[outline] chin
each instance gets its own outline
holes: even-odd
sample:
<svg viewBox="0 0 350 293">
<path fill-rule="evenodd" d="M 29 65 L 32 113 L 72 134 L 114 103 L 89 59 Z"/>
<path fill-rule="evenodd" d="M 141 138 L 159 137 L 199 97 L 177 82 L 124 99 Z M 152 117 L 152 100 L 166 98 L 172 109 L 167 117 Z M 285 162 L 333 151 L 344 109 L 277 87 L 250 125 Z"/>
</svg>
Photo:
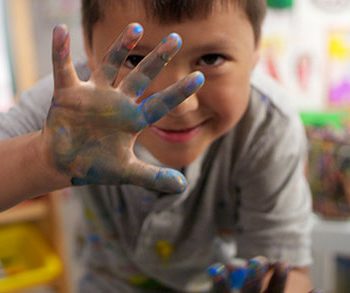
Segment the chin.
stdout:
<svg viewBox="0 0 350 293">
<path fill-rule="evenodd" d="M 152 153 L 153 156 L 159 161 L 167 166 L 171 168 L 178 169 L 185 167 L 189 165 L 194 161 L 195 161 L 199 154 L 195 155 L 191 154 L 172 155 L 168 153 L 166 154 L 162 154 Z"/>
<path fill-rule="evenodd" d="M 179 169 L 187 166 L 191 164 L 196 158 L 197 157 L 184 157 L 178 158 L 177 156 L 171 157 L 173 156 L 166 156 L 168 157 L 163 159 L 161 158 L 157 158 L 158 160 L 167 166 L 171 167 L 172 168 Z"/>
<path fill-rule="evenodd" d="M 138 140 L 158 161 L 167 166 L 172 168 L 179 169 L 185 167 L 189 165 L 197 159 L 200 155 L 204 153 L 209 144 L 205 141 L 200 141 L 200 143 L 184 144 L 169 144 L 160 142 L 161 147 L 148 139 L 149 140 Z"/>
</svg>

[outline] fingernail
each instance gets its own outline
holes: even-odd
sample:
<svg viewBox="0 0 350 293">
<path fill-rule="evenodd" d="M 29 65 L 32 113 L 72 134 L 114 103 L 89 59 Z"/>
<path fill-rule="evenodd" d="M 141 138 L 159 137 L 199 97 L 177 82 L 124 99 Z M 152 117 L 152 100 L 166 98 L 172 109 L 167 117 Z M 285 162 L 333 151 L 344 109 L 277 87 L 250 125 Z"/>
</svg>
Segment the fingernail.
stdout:
<svg viewBox="0 0 350 293">
<path fill-rule="evenodd" d="M 248 269 L 250 277 L 258 277 L 263 274 L 267 271 L 269 267 L 269 263 L 266 258 L 262 257 L 257 257 L 253 259 L 250 259 L 248 262 Z"/>
<path fill-rule="evenodd" d="M 137 35 L 138 35 L 143 32 L 143 27 L 138 23 L 134 23 L 132 24 L 133 26 L 133 33 Z"/>
<path fill-rule="evenodd" d="M 225 271 L 226 270 L 224 265 L 220 263 L 218 263 L 211 265 L 207 270 L 208 274 L 210 277 L 214 277 L 218 275 L 223 274 Z"/>
<path fill-rule="evenodd" d="M 182 45 L 182 40 L 180 36 L 181 35 L 179 35 L 176 33 L 172 33 L 168 35 L 167 39 L 177 43 L 177 49 L 179 49 Z"/>
<path fill-rule="evenodd" d="M 227 278 L 227 270 L 224 264 L 220 263 L 216 263 L 211 266 L 207 269 L 208 275 L 212 278 L 213 284 L 212 291 L 210 292 L 217 293 L 223 293 L 230 292 L 230 286 L 229 281 Z"/>
<path fill-rule="evenodd" d="M 128 38 L 124 39 L 124 44 L 123 44 L 128 50 L 132 50 L 136 45 L 140 37 L 140 36 L 143 32 L 143 27 L 138 23 L 130 23 L 126 29 L 126 33 L 127 37 Z"/>
<path fill-rule="evenodd" d="M 59 43 L 62 43 L 64 41 L 68 34 L 68 29 L 66 25 L 64 24 L 59 24 L 61 25 L 56 25 L 54 28 L 54 35 L 56 39 Z"/>
<path fill-rule="evenodd" d="M 158 53 L 165 62 L 171 61 L 170 60 L 180 48 L 182 45 L 182 41 L 181 37 L 177 34 L 176 33 L 172 33 L 167 36 L 168 37 L 163 38 L 162 43 L 158 50 Z"/>
<path fill-rule="evenodd" d="M 69 53 L 69 40 L 68 36 L 69 36 L 67 25 L 62 24 L 60 25 L 55 26 L 53 33 L 54 43 L 55 45 L 53 49 L 59 57 L 60 59 L 64 59 Z"/>
<path fill-rule="evenodd" d="M 198 71 L 191 74 L 191 78 L 189 82 L 186 86 L 186 92 L 191 93 L 195 91 L 204 84 L 205 80 L 204 74 Z"/>
<path fill-rule="evenodd" d="M 185 177 L 179 172 L 175 170 L 171 169 L 162 169 L 158 174 L 155 180 L 157 181 L 157 185 L 158 189 L 164 192 L 171 193 L 180 193 L 184 191 L 186 189 L 187 185 L 187 181 Z"/>
</svg>

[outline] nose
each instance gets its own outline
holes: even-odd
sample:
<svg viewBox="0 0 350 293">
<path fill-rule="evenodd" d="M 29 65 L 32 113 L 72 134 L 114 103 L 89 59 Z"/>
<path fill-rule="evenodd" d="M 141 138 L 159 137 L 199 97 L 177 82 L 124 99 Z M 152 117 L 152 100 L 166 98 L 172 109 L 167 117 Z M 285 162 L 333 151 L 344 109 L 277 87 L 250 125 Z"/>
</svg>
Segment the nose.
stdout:
<svg viewBox="0 0 350 293">
<path fill-rule="evenodd" d="M 199 103 L 198 98 L 196 93 L 194 94 L 193 94 L 169 112 L 168 111 L 168 115 L 173 117 L 180 116 L 184 115 L 190 112 L 197 110 L 199 106 Z"/>
<path fill-rule="evenodd" d="M 182 71 L 178 69 L 174 66 L 170 66 L 168 65 L 156 78 L 152 84 L 154 85 L 151 90 L 153 91 L 161 91 L 179 81 L 187 76 L 192 71 L 188 70 L 182 70 Z M 199 106 L 198 94 L 194 93 L 174 108 L 167 114 L 170 116 L 182 116 L 188 112 L 195 111 Z"/>
</svg>

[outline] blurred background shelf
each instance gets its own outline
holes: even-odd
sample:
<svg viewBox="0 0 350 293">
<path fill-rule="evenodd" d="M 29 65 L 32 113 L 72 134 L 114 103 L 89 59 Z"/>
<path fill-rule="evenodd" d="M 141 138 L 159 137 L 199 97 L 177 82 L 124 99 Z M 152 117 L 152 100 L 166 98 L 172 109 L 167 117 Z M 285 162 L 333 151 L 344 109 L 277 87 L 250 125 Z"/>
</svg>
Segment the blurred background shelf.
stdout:
<svg viewBox="0 0 350 293">
<path fill-rule="evenodd" d="M 14 225 L 22 225 L 25 223 L 33 225 L 38 228 L 42 235 L 42 237 L 59 259 L 61 263 L 61 268 L 58 276 L 48 284 L 50 291 L 47 290 L 43 292 L 58 293 L 70 293 L 74 292 L 72 285 L 68 244 L 64 230 L 63 216 L 64 210 L 64 202 L 68 195 L 63 191 L 58 191 L 42 196 L 36 199 L 26 201 L 14 207 L 0 213 L 0 232 Z M 18 250 L 19 261 L 21 257 L 25 258 L 24 252 Z M 19 247 L 19 243 L 13 243 L 9 246 L 15 245 Z M 35 292 L 36 288 L 32 288 L 30 292 Z M 20 242 L 26 241 L 24 238 Z"/>
</svg>

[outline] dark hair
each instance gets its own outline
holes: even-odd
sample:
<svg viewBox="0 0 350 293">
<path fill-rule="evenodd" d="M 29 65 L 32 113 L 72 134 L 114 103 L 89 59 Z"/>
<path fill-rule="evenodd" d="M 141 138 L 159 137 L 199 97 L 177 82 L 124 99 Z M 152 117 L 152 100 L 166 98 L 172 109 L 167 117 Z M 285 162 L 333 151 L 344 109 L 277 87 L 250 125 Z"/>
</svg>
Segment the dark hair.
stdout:
<svg viewBox="0 0 350 293">
<path fill-rule="evenodd" d="M 259 41 L 261 33 L 261 27 L 266 11 L 266 0 L 136 0 L 137 1 L 142 1 L 147 15 L 158 20 L 160 24 L 175 22 L 180 22 L 187 19 L 191 19 L 195 17 L 204 17 L 210 14 L 216 2 L 219 1 L 223 4 L 228 4 L 232 2 L 243 10 L 252 26 L 256 43 Z M 121 4 L 124 4 L 131 0 L 82 0 L 82 19 L 83 29 L 90 46 L 92 45 L 92 33 L 93 27 L 96 23 L 104 18 L 104 13 L 109 5 L 115 1 Z"/>
</svg>

